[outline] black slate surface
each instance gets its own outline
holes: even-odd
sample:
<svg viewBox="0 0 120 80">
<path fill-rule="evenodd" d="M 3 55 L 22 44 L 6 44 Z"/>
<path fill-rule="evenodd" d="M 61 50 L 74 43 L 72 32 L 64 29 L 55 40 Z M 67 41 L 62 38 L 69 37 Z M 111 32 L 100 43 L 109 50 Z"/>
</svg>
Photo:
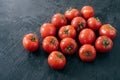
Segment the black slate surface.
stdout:
<svg viewBox="0 0 120 80">
<path fill-rule="evenodd" d="M 0 0 L 0 80 L 120 80 L 120 32 L 119 34 L 120 28 L 120 1 L 118 0 Z M 67 63 L 66 67 L 62 70 L 59 71 L 52 69 L 48 66 L 47 59 L 47 54 L 43 51 L 41 47 L 40 47 L 38 52 L 35 53 L 37 54 L 32 54 L 26 51 L 23 47 L 21 42 L 24 35 L 31 32 L 36 33 L 39 37 L 41 41 L 43 41 L 42 40 L 39 33 L 39 26 L 44 23 L 46 22 L 50 22 L 52 15 L 58 12 L 63 13 L 67 9 L 65 8 L 74 7 L 78 9 L 80 9 L 85 5 L 90 5 L 94 7 L 95 11 L 95 16 L 96 16 L 100 17 L 103 23 L 109 23 L 113 25 L 114 25 L 117 30 L 117 36 L 114 40 L 114 45 L 112 50 L 107 54 L 97 54 L 97 57 L 95 61 L 91 63 L 83 63 L 79 58 L 77 52 L 75 55 L 67 57 Z"/>
</svg>

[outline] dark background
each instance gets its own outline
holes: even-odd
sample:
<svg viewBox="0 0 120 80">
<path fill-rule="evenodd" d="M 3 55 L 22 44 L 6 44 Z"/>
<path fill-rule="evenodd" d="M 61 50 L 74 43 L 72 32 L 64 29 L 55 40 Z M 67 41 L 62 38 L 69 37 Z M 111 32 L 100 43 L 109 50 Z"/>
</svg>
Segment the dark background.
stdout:
<svg viewBox="0 0 120 80">
<path fill-rule="evenodd" d="M 0 0 L 0 80 L 120 80 L 120 32 L 119 34 L 120 28 L 120 1 L 118 0 Z M 95 16 L 99 16 L 103 23 L 109 23 L 113 25 L 117 30 L 117 37 L 113 40 L 114 44 L 113 48 L 109 53 L 105 54 L 97 54 L 97 57 L 95 61 L 91 63 L 83 63 L 79 58 L 77 52 L 75 55 L 67 57 L 67 63 L 66 67 L 62 70 L 58 71 L 51 68 L 49 66 L 47 62 L 47 54 L 43 51 L 41 47 L 40 47 L 38 52 L 35 53 L 37 54 L 32 54 L 26 51 L 23 47 L 21 42 L 24 35 L 31 32 L 36 33 L 39 37 L 42 42 L 42 38 L 40 36 L 39 31 L 40 25 L 41 25 L 46 22 L 50 22 L 52 15 L 58 12 L 63 13 L 66 9 L 67 8 L 71 7 L 76 8 L 80 10 L 84 5 L 90 5 L 94 7 L 95 11 Z"/>
</svg>

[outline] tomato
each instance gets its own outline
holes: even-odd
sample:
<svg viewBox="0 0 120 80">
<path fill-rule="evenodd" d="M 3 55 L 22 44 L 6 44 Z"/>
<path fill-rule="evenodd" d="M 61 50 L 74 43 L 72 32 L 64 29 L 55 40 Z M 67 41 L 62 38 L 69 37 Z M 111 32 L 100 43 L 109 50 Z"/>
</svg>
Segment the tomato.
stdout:
<svg viewBox="0 0 120 80">
<path fill-rule="evenodd" d="M 86 22 L 84 18 L 80 17 L 76 17 L 72 20 L 71 24 L 78 32 L 84 28 L 86 27 Z"/>
<path fill-rule="evenodd" d="M 99 30 L 99 34 L 102 36 L 107 36 L 112 39 L 114 39 L 116 36 L 116 30 L 112 25 L 108 24 L 104 24 L 104 26 L 103 24 Z"/>
<path fill-rule="evenodd" d="M 81 60 L 85 62 L 89 62 L 93 61 L 96 57 L 96 51 L 94 47 L 95 46 L 93 46 L 89 44 L 84 44 L 84 46 L 83 44 L 79 50 L 79 56 Z"/>
<path fill-rule="evenodd" d="M 38 50 L 40 42 L 36 34 L 30 33 L 26 35 L 23 37 L 22 43 L 24 48 L 28 51 L 33 52 L 37 50 Z"/>
<path fill-rule="evenodd" d="M 49 23 L 44 23 L 40 28 L 40 33 L 43 38 L 47 37 L 48 36 L 55 36 L 56 34 L 56 28 L 53 24 Z"/>
<path fill-rule="evenodd" d="M 78 38 L 81 44 L 92 44 L 95 40 L 96 36 L 93 30 L 91 29 L 85 28 L 87 29 L 83 29 L 79 34 Z"/>
<path fill-rule="evenodd" d="M 68 37 L 75 38 L 76 36 L 76 31 L 73 26 L 69 25 L 65 26 L 64 26 L 60 28 L 58 34 L 61 39 Z"/>
<path fill-rule="evenodd" d="M 59 46 L 59 42 L 56 37 L 52 36 L 48 36 L 44 38 L 42 44 L 42 46 L 43 50 L 47 52 L 48 53 L 52 53 L 50 52 L 54 51 L 58 50 Z"/>
<path fill-rule="evenodd" d="M 98 30 L 102 25 L 102 24 L 99 18 L 96 18 L 92 17 L 87 20 L 88 27 L 94 30 Z"/>
<path fill-rule="evenodd" d="M 67 10 L 64 14 L 67 20 L 71 21 L 73 18 L 80 16 L 79 10 L 77 9 L 73 9 L 71 8 Z"/>
<path fill-rule="evenodd" d="M 59 69 L 57 70 L 62 69 L 65 67 L 66 63 L 66 58 L 65 57 L 61 52 L 57 51 L 53 51 L 53 53 L 52 51 L 48 57 L 48 63 L 50 67 L 54 69 Z"/>
<path fill-rule="evenodd" d="M 59 28 L 63 26 L 67 25 L 67 21 L 65 17 L 63 17 L 65 16 L 59 13 L 58 13 L 54 15 L 53 16 L 51 20 L 51 23 L 55 25 L 55 27 Z"/>
<path fill-rule="evenodd" d="M 87 19 L 94 16 L 94 10 L 92 6 L 85 6 L 81 9 L 81 13 L 84 18 Z"/>
<path fill-rule="evenodd" d="M 62 51 L 64 54 L 68 54 L 71 55 L 75 53 L 78 47 L 78 46 L 75 40 L 71 38 L 65 38 L 63 39 L 62 39 L 60 43 L 60 47 Z"/>
<path fill-rule="evenodd" d="M 95 47 L 99 52 L 104 53 L 108 52 L 112 49 L 113 45 L 113 43 L 111 39 L 109 37 L 105 36 L 101 36 L 97 38 L 95 42 Z"/>
</svg>

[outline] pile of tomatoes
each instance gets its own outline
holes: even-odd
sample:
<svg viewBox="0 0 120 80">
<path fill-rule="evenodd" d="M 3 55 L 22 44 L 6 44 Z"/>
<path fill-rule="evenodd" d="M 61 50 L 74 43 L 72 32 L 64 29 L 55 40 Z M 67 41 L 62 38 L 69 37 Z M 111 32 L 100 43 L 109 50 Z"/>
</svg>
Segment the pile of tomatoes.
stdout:
<svg viewBox="0 0 120 80">
<path fill-rule="evenodd" d="M 65 11 L 64 15 L 60 13 L 54 14 L 51 20 L 51 23 L 45 23 L 41 25 L 40 30 L 40 34 L 43 39 L 42 43 L 42 47 L 45 52 L 48 53 L 48 63 L 50 66 L 51 67 L 55 69 L 61 69 L 65 67 L 67 61 L 65 55 L 74 55 L 77 51 L 80 59 L 85 62 L 90 62 L 96 59 L 96 51 L 101 52 L 99 53 L 104 53 L 108 52 L 112 49 L 113 45 L 113 41 L 112 41 L 116 36 L 116 30 L 112 25 L 108 24 L 102 24 L 102 23 L 99 18 L 95 18 L 94 15 L 95 12 L 94 11 L 93 7 L 89 6 L 83 6 L 81 10 L 80 11 L 77 9 L 73 9 L 71 8 L 66 11 Z M 25 49 L 31 52 L 38 50 L 40 43 L 40 42 L 37 35 L 32 33 L 25 35 L 22 42 Z"/>
</svg>

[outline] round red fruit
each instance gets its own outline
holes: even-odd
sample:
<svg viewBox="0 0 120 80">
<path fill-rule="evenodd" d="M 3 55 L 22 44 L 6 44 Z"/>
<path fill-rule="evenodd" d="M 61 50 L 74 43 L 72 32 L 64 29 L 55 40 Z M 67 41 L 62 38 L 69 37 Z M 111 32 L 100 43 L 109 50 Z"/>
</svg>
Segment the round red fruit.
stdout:
<svg viewBox="0 0 120 80">
<path fill-rule="evenodd" d="M 85 44 L 82 46 L 81 47 L 79 50 L 79 56 L 81 60 L 85 62 L 89 62 L 93 61 L 96 57 L 96 51 L 94 47 L 95 46 L 93 46 L 89 44 Z"/>
</svg>

